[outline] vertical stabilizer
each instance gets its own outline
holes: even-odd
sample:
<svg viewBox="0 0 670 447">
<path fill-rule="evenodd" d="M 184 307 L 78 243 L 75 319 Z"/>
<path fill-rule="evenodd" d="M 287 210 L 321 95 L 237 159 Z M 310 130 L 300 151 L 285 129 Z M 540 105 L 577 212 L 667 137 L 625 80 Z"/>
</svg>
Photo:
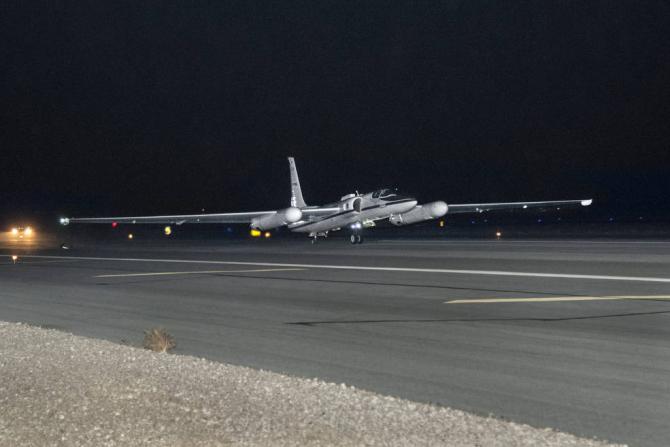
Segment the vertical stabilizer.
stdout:
<svg viewBox="0 0 670 447">
<path fill-rule="evenodd" d="M 293 157 L 288 157 L 290 169 L 291 193 L 291 206 L 301 208 L 306 206 L 302 193 L 297 171 L 296 165 Z"/>
</svg>

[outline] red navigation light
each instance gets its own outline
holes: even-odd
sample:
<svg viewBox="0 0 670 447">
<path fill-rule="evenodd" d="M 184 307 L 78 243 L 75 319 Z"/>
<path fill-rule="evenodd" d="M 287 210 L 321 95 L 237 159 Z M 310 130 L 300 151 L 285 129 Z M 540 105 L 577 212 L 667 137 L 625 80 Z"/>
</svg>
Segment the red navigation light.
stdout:
<svg viewBox="0 0 670 447">
<path fill-rule="evenodd" d="M 112 221 L 112 228 L 116 228 L 118 226 L 118 222 L 114 221 L 113 223 Z"/>
</svg>

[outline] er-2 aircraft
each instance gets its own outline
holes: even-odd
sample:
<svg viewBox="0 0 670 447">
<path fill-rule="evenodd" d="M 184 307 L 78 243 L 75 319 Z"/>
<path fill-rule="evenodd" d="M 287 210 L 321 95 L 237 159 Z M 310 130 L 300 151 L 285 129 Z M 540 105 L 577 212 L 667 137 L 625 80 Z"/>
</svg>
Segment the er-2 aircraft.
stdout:
<svg viewBox="0 0 670 447">
<path fill-rule="evenodd" d="M 286 226 L 292 232 L 307 233 L 315 243 L 319 237 L 327 237 L 329 232 L 345 229 L 350 231 L 350 242 L 355 245 L 363 242 L 362 233 L 364 228 L 374 227 L 377 221 L 387 220 L 396 227 L 439 218 L 447 214 L 464 213 L 478 213 L 494 210 L 537 208 L 554 208 L 570 206 L 589 206 L 593 199 L 548 201 L 489 203 L 452 204 L 441 201 L 419 204 L 415 198 L 404 195 L 391 188 L 381 189 L 364 194 L 354 193 L 343 196 L 339 201 L 321 206 L 307 206 L 304 200 L 294 159 L 289 157 L 291 189 L 290 206 L 279 210 L 204 214 L 116 217 L 60 218 L 60 224 L 67 225 L 73 223 L 111 223 L 115 225 L 123 223 L 138 224 L 160 224 L 181 225 L 187 223 L 248 223 L 252 230 L 270 230 Z"/>
</svg>

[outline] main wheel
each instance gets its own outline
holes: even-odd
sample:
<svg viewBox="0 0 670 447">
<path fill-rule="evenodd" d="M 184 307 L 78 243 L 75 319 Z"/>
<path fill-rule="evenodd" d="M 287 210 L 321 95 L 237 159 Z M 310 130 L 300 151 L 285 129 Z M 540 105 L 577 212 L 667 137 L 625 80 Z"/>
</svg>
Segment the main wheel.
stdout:
<svg viewBox="0 0 670 447">
<path fill-rule="evenodd" d="M 350 236 L 350 240 L 351 244 L 357 244 L 359 239 L 359 235 L 358 238 L 356 234 L 351 234 Z"/>
<path fill-rule="evenodd" d="M 363 239 L 362 235 L 357 235 L 357 244 L 361 244 L 363 243 Z"/>
</svg>

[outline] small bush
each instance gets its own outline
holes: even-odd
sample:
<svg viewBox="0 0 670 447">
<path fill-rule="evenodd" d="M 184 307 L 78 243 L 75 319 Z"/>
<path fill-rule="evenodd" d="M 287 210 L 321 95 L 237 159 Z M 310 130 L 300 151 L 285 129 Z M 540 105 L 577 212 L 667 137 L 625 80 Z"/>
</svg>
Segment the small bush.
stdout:
<svg viewBox="0 0 670 447">
<path fill-rule="evenodd" d="M 167 352 L 176 347 L 176 343 L 173 337 L 163 328 L 153 328 L 144 332 L 145 335 L 143 344 L 144 348 L 157 352 Z"/>
</svg>

